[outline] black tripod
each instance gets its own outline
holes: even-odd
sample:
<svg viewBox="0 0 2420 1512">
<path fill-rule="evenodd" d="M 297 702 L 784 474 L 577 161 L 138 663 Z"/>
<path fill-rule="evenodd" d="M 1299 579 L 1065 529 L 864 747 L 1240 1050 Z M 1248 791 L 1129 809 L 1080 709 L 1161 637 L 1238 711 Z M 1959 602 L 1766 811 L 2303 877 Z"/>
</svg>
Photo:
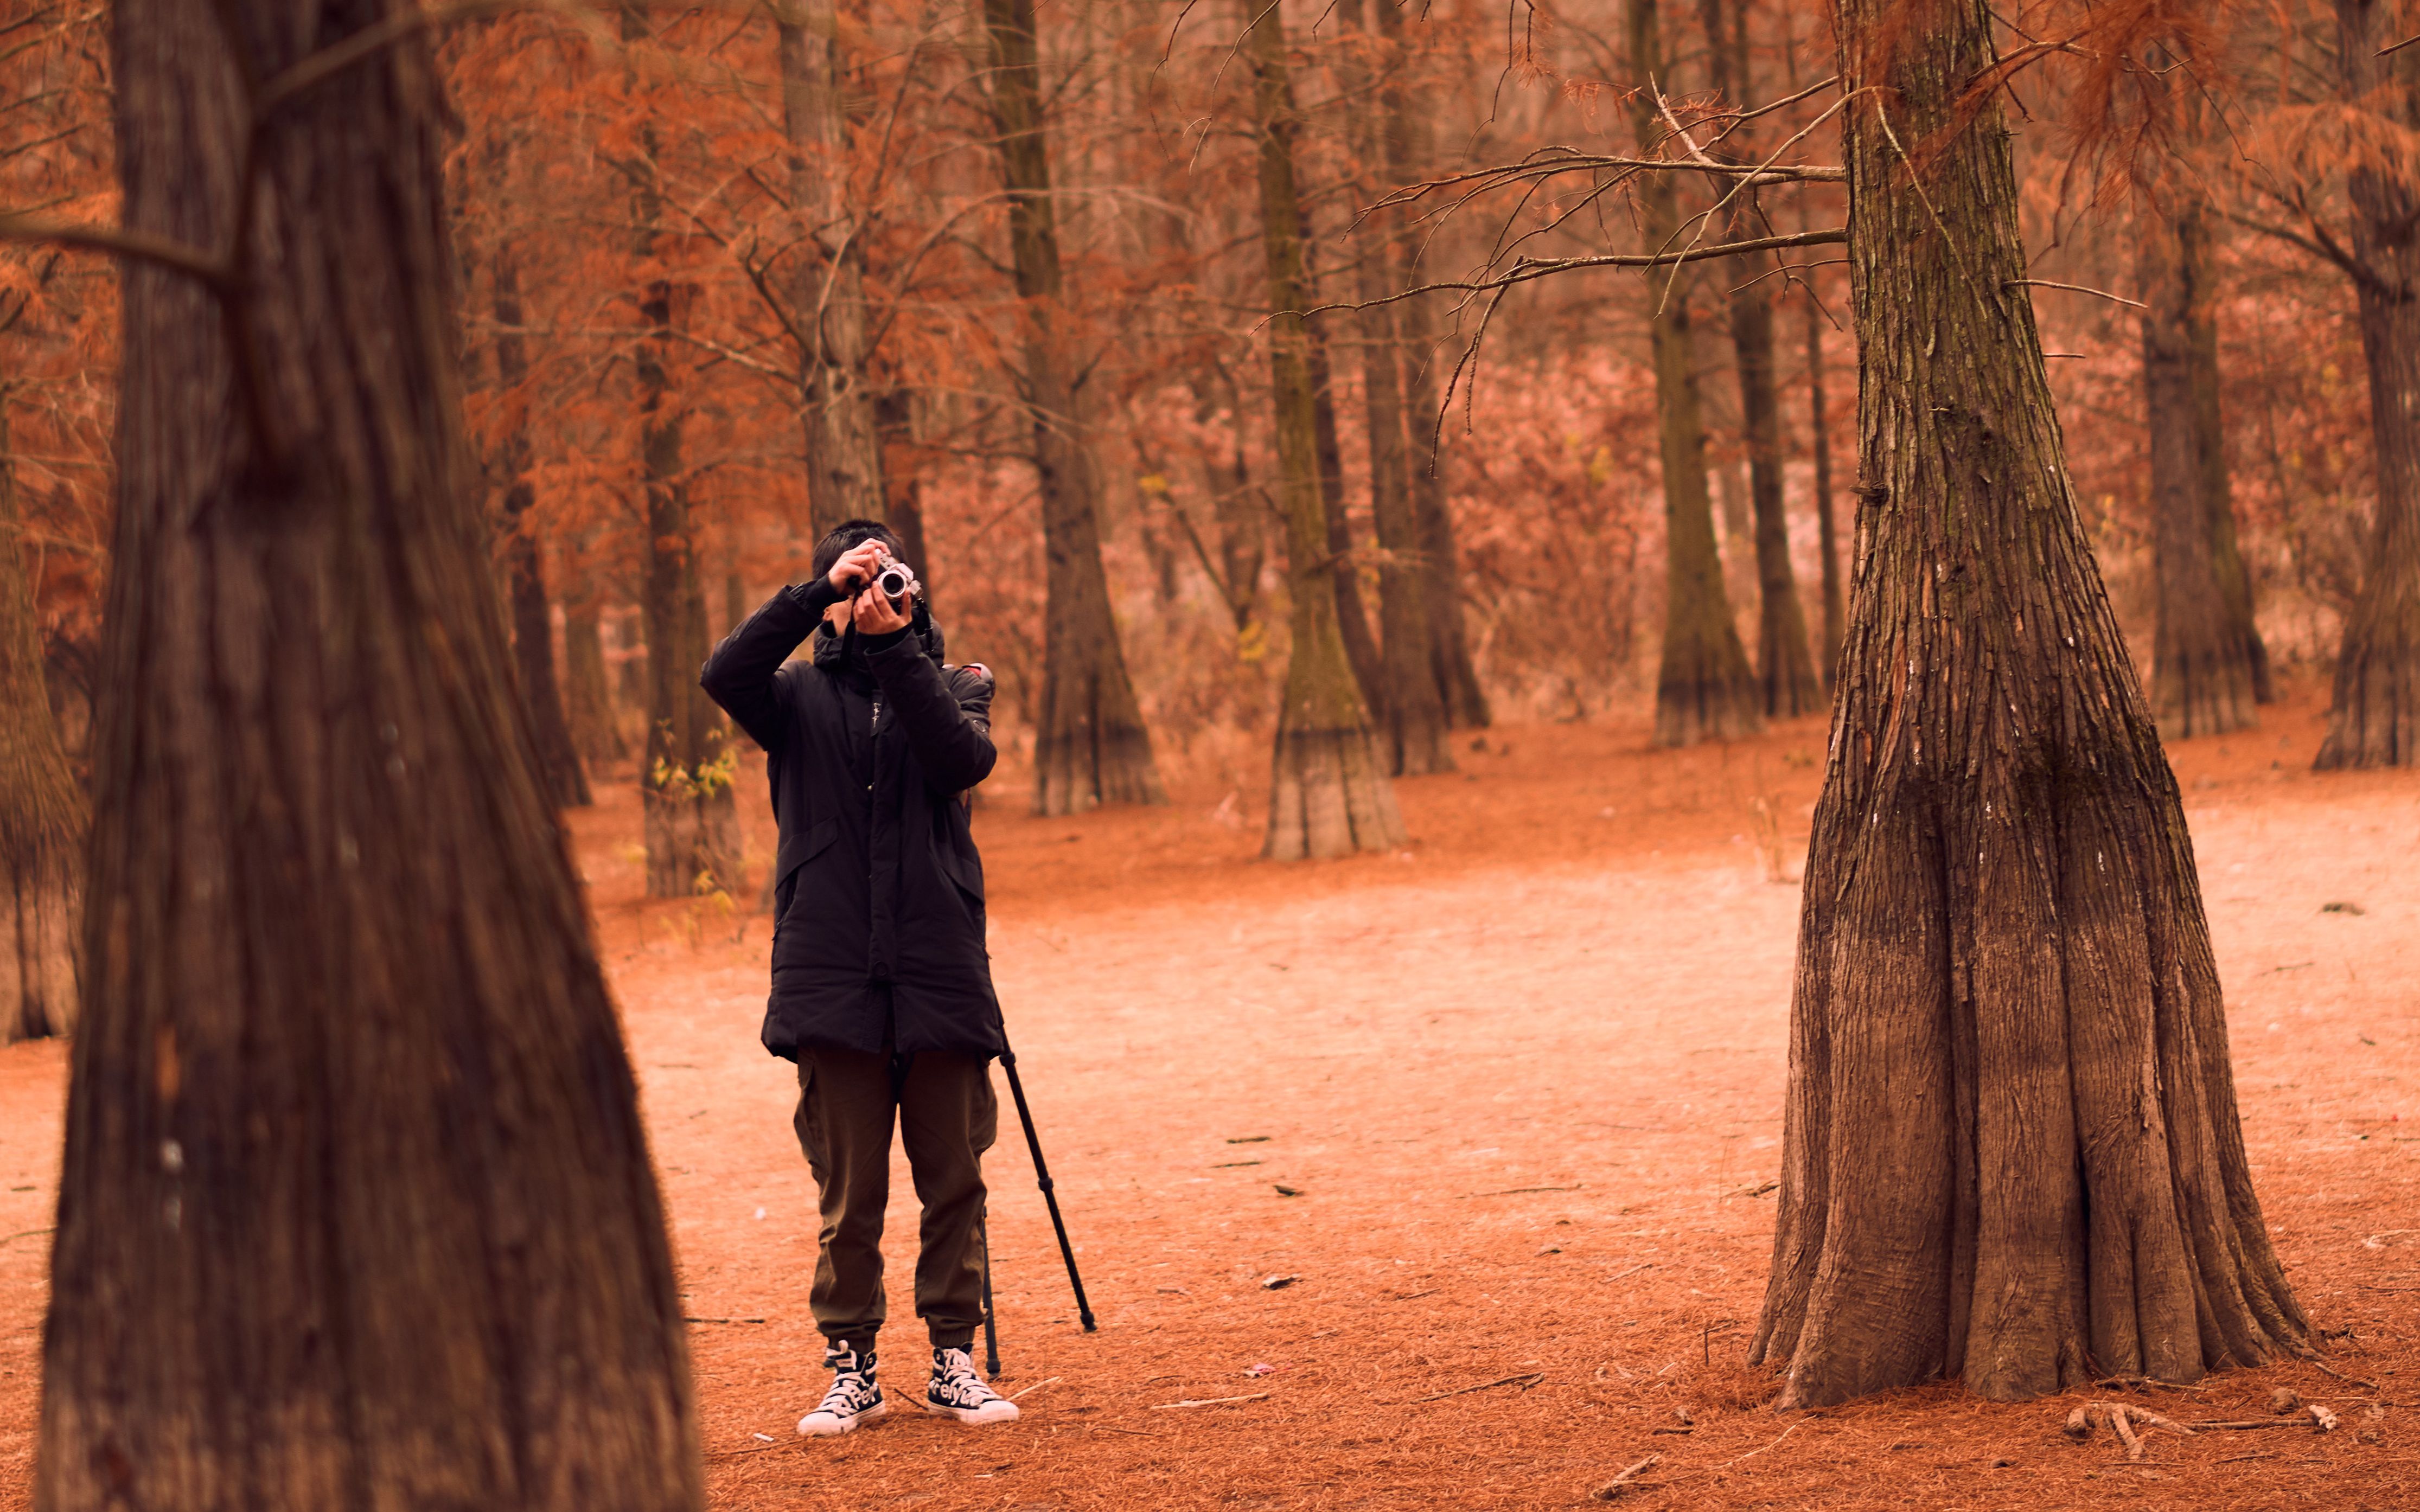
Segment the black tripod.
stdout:
<svg viewBox="0 0 2420 1512">
<path fill-rule="evenodd" d="M 1096 1320 L 1087 1300 L 1047 1165 L 1012 1050 L 1003 1048 L 999 1057 L 1006 1074 L 1036 1172 L 1038 1188 L 1045 1197 L 1059 1245 L 1068 1273 L 1083 1332 L 1096 1331 Z M 984 1229 L 984 1265 L 983 1298 L 987 1375 L 997 1378 L 1000 1368 L 996 1323 L 993 1308 L 986 1214 Z"/>
</svg>

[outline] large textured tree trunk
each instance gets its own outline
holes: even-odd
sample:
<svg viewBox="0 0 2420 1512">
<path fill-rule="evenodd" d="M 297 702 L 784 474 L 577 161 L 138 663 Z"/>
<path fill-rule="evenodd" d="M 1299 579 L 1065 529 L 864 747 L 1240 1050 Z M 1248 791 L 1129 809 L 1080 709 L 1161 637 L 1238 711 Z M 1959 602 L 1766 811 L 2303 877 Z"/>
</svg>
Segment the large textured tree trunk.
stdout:
<svg viewBox="0 0 2420 1512">
<path fill-rule="evenodd" d="M 76 1017 L 79 981 L 76 940 L 87 811 L 60 739 L 44 680 L 41 637 L 34 588 L 23 563 L 5 390 L 0 388 L 0 920 L 12 959 L 0 969 L 0 1043 L 70 1032 Z"/>
<path fill-rule="evenodd" d="M 1278 8 L 1240 0 L 1246 55 L 1254 76 L 1253 104 L 1269 310 L 1268 333 L 1280 495 L 1287 533 L 1292 646 L 1273 758 L 1273 783 L 1264 855 L 1277 860 L 1400 847 L 1407 837 L 1339 628 L 1326 512 L 1320 481 L 1307 334 L 1300 312 L 1305 308 L 1304 262 L 1292 146 L 1301 125 L 1288 76 L 1282 17 Z"/>
<path fill-rule="evenodd" d="M 1372 229 L 1356 257 L 1356 297 L 1364 306 L 1358 316 L 1374 532 L 1381 550 L 1379 575 L 1381 677 L 1386 695 L 1378 703 L 1385 745 L 1393 775 L 1422 775 L 1455 768 L 1446 742 L 1447 713 L 1434 668 L 1434 644 L 1404 405 L 1401 338 L 1394 305 L 1376 302 L 1398 291 L 1399 267 L 1392 239 Z M 1396 47 L 1366 27 L 1362 0 L 1342 0 L 1341 21 L 1354 38 L 1343 80 L 1347 90 L 1382 89 L 1390 107 L 1405 85 Z M 1385 160 L 1382 113 L 1365 108 L 1354 116 L 1355 147 L 1361 161 L 1375 165 Z"/>
<path fill-rule="evenodd" d="M 885 490 L 885 520 L 901 543 L 903 556 L 917 578 L 923 600 L 929 607 L 936 602 L 933 571 L 925 536 L 922 486 L 923 468 L 916 428 L 914 395 L 908 389 L 894 387 L 884 390 L 876 401 L 876 413 L 882 444 L 882 474 Z M 731 623 L 745 617 L 745 609 Z"/>
<path fill-rule="evenodd" d="M 2208 275 L 2207 259 L 2194 257 L 2192 244 L 2201 237 L 2199 206 L 2173 192 L 2167 204 L 2145 207 L 2136 216 L 2135 241 L 2138 279 L 2146 306 L 2140 317 L 2158 607 L 2149 702 L 2162 733 L 2170 739 L 2226 733 L 2257 723 L 2250 649 L 2230 609 L 2217 568 L 2215 519 L 2226 507 L 2205 497 L 2209 481 L 2200 432 L 2194 356 L 2196 306 L 2208 300 L 2194 275 Z"/>
<path fill-rule="evenodd" d="M 708 646 L 702 572 L 690 509 L 683 462 L 685 410 L 672 391 L 668 363 L 687 290 L 660 276 L 643 289 L 638 311 L 645 331 L 632 355 L 645 522 L 641 608 L 646 643 L 647 726 L 640 771 L 647 897 L 661 899 L 740 893 L 741 849 L 736 805 L 737 748 L 697 677 Z M 634 249 L 643 264 L 654 257 L 659 205 L 650 172 L 632 195 Z M 641 148 L 651 165 L 657 152 L 654 123 L 642 127 Z M 638 6 L 623 10 L 626 36 L 644 22 Z"/>
<path fill-rule="evenodd" d="M 528 474 L 529 446 L 525 431 L 518 426 L 504 443 L 503 516 L 507 532 L 505 562 L 516 667 L 522 705 L 530 719 L 541 781 L 552 804 L 558 808 L 589 805 L 592 796 L 571 733 L 556 677 L 551 609 L 545 580 L 543 548 L 529 514 L 535 501 L 535 488 Z M 508 244 L 498 246 L 491 270 L 491 306 L 498 328 L 497 355 L 499 384 L 506 391 L 519 387 L 527 378 L 526 349 L 520 330 L 522 318 L 516 254 Z"/>
<path fill-rule="evenodd" d="M 1667 607 L 1655 713 L 1655 739 L 1674 748 L 1761 730 L 1761 697 L 1732 618 L 1715 540 L 1704 456 L 1704 438 L 1692 349 L 1688 275 L 1672 280 L 1673 270 L 1652 269 L 1645 285 L 1659 406 L 1659 430 L 1667 529 Z M 1652 91 L 1670 88 L 1664 75 L 1657 0 L 1625 0 L 1627 32 L 1637 89 L 1633 101 L 1634 125 L 1642 153 L 1655 152 L 1663 131 Z M 1646 177 L 1638 191 L 1639 220 L 1646 246 L 1662 249 L 1679 226 L 1676 193 L 1668 175 Z"/>
<path fill-rule="evenodd" d="M 1759 651 L 1755 663 L 1764 715 L 1775 717 L 1793 717 L 1822 710 L 1825 700 L 1811 659 L 1807 629 L 1792 560 L 1784 495 L 1784 464 L 1771 283 L 1763 277 L 1776 267 L 1770 254 L 1745 258 L 1726 275 L 1735 280 L 1729 296 L 1728 320 L 1735 355 L 1749 471 L 1760 614 Z M 1710 50 L 1714 90 L 1736 108 L 1745 108 L 1750 78 L 1745 0 L 1700 0 L 1700 13 Z M 1726 212 L 1725 238 L 1743 241 L 1767 233 L 1755 188 L 1742 189 Z M 1716 151 L 1731 161 L 1757 162 L 1753 133 L 1744 125 L 1733 131 Z"/>
<path fill-rule="evenodd" d="M 1404 407 L 1410 447 L 1409 472 L 1429 630 L 1431 671 L 1451 724 L 1481 729 L 1491 723 L 1491 713 L 1469 651 L 1460 593 L 1460 562 L 1450 504 L 1434 439 L 1439 426 L 1445 366 L 1437 361 L 1443 346 L 1430 302 L 1415 299 L 1396 307 L 1396 316 L 1406 377 Z M 1413 81 L 1407 80 L 1387 95 L 1385 109 L 1385 160 L 1388 177 L 1397 185 L 1417 182 L 1433 171 L 1431 100 Z M 1379 33 L 1402 55 L 1402 10 L 1389 0 L 1373 0 Z"/>
<path fill-rule="evenodd" d="M 86 1011 L 72 1058 L 33 1504 L 43 1511 L 315 1512 L 330 1507 L 670 1512 L 701 1504 L 698 1445 L 675 1277 L 621 1034 L 515 698 L 459 414 L 453 304 L 439 182 L 444 107 L 426 37 L 391 0 L 125 0 L 116 9 L 116 96 L 126 223 L 145 234 L 214 249 L 249 225 L 250 276 L 216 294 L 179 271 L 127 267 L 117 512 L 97 723 Z M 241 86 L 377 29 L 389 41 L 255 122 Z"/>
<path fill-rule="evenodd" d="M 876 387 L 869 376 L 870 341 L 863 286 L 866 238 L 847 201 L 848 128 L 834 0 L 783 0 L 773 7 L 787 138 L 791 148 L 792 208 L 808 231 L 791 285 L 790 322 L 800 347 L 811 522 L 818 538 L 849 517 L 881 518 L 885 503 Z"/>
<path fill-rule="evenodd" d="M 2356 283 L 2360 327 L 2369 380 L 2378 492 L 2367 573 L 2344 625 L 2328 727 L 2317 763 L 2321 769 L 2420 764 L 2420 242 L 2412 229 L 2420 220 L 2420 189 L 2398 159 L 2395 163 L 2365 162 L 2349 172 L 2352 252 L 2369 274 Z M 2408 48 L 2385 59 L 2376 53 L 2401 39 L 2392 0 L 2336 0 L 2339 60 L 2346 96 L 2407 132 L 2420 126 L 2419 55 Z"/>
<path fill-rule="evenodd" d="M 1032 0 L 985 0 L 985 17 L 993 54 L 992 106 L 1010 207 L 1012 251 L 1024 326 L 1024 397 L 1032 409 L 1034 455 L 1042 500 L 1047 572 L 1044 671 L 1036 733 L 1034 812 L 1046 814 L 1078 812 L 1105 803 L 1157 803 L 1165 800 L 1148 736 L 1123 656 L 1100 553 L 1096 469 L 1085 439 L 1061 321 L 1062 274 L 1046 139 Z"/>
<path fill-rule="evenodd" d="M 1805 301 L 1810 422 L 1810 445 L 1821 568 L 1823 605 L 1823 641 L 1820 665 L 1827 694 L 1834 690 L 1844 634 L 1846 609 L 1836 522 L 1836 497 L 1831 456 L 1825 369 L 1823 347 L 1823 313 L 1811 293 Z"/>
<path fill-rule="evenodd" d="M 2220 990 L 2180 797 L 2076 511 L 2028 299 L 2008 135 L 1995 100 L 1970 112 L 1964 90 L 1993 58 L 1984 0 L 1839 0 L 1854 307 L 1861 347 L 1859 558 L 1827 766 L 1805 876 L 1775 1257 L 1753 1355 L 1789 1365 L 1781 1406 L 1813 1406 L 1946 1375 L 1992 1398 L 2024 1398 L 2112 1373 L 2188 1381 L 2215 1367 L 2304 1349 L 2305 1325 L 2266 1236 L 2239 1125 Z M 1926 145 L 1915 175 L 1897 144 Z"/>
</svg>

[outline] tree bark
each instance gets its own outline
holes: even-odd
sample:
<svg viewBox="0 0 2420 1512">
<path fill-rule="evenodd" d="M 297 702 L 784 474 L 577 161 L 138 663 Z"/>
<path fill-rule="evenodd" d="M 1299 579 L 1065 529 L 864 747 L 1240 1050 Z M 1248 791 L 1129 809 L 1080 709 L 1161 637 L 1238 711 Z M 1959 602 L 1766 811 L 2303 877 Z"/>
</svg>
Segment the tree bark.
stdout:
<svg viewBox="0 0 2420 1512">
<path fill-rule="evenodd" d="M 1100 553 L 1097 477 L 1063 344 L 1062 272 L 1045 128 L 1032 0 L 985 0 L 985 17 L 992 51 L 992 106 L 1010 207 L 1012 252 L 1023 324 L 1023 396 L 1032 414 L 1033 455 L 1042 498 L 1047 570 L 1044 671 L 1037 720 L 1033 811 L 1040 815 L 1079 812 L 1102 804 L 1165 802 L 1152 747 L 1125 666 Z"/>
<path fill-rule="evenodd" d="M 1287 532 L 1292 645 L 1273 757 L 1273 783 L 1264 856 L 1285 860 L 1396 848 L 1407 838 L 1340 631 L 1329 554 L 1328 525 L 1319 473 L 1313 393 L 1305 324 L 1304 258 L 1292 145 L 1302 125 L 1291 91 L 1281 12 L 1240 0 L 1246 59 L 1254 74 L 1253 113 L 1267 283 L 1272 393 L 1281 499 Z"/>
<path fill-rule="evenodd" d="M 2222 999 L 2178 788 L 2108 604 L 2071 486 L 2024 277 L 2009 140 L 1995 99 L 1973 110 L 1966 87 L 1993 59 L 1983 0 L 1951 0 L 1912 12 L 1897 0 L 1841 0 L 1837 9 L 1860 383 L 1859 554 L 1827 766 L 1806 871 L 1774 1264 L 1752 1355 L 1789 1365 L 1780 1407 L 1811 1407 L 1947 1374 L 1989 1398 L 2027 1398 L 2108 1373 L 2190 1381 L 2211 1368 L 2305 1350 L 2305 1325 L 2265 1234 L 2237 1117 Z M 1900 144 L 1927 152 L 1913 174 Z"/>
<path fill-rule="evenodd" d="M 1749 471 L 1760 613 L 1759 652 L 1755 662 L 1763 713 L 1769 717 L 1792 717 L 1821 711 L 1826 701 L 1811 659 L 1807 629 L 1792 561 L 1784 491 L 1784 461 L 1771 285 L 1762 277 L 1777 266 L 1770 254 L 1744 258 L 1725 275 L 1736 281 L 1729 296 L 1728 321 L 1734 349 Z M 1739 109 L 1748 109 L 1749 60 L 1745 0 L 1699 0 L 1716 96 Z M 1765 233 L 1755 188 L 1741 189 L 1726 213 L 1725 239 L 1741 241 Z M 1741 125 L 1713 155 L 1732 162 L 1757 161 L 1752 131 Z"/>
<path fill-rule="evenodd" d="M 1432 674 L 1451 724 L 1482 729 L 1491 723 L 1491 713 L 1469 651 L 1460 593 L 1460 564 L 1455 529 L 1435 440 L 1443 401 L 1442 377 L 1435 360 L 1442 345 L 1432 307 L 1426 300 L 1413 300 L 1395 307 L 1406 376 L 1405 419 L 1411 444 L 1409 471 L 1424 595 L 1427 602 Z M 1409 80 L 1388 95 L 1385 104 L 1385 157 L 1388 175 L 1396 185 L 1419 181 L 1433 170 L 1430 100 Z M 1398 5 L 1378 0 L 1374 8 L 1380 36 L 1401 50 L 1403 21 Z"/>
<path fill-rule="evenodd" d="M 1657 744 L 1679 748 L 1708 738 L 1726 739 L 1761 729 L 1761 697 L 1731 615 L 1716 544 L 1704 455 L 1704 435 L 1693 359 L 1688 279 L 1667 270 L 1649 270 L 1646 287 L 1659 409 L 1659 433 L 1667 526 L 1667 607 L 1655 715 Z M 1634 124 L 1642 155 L 1656 151 L 1663 132 L 1652 92 L 1669 89 L 1662 60 L 1657 0 L 1624 0 L 1628 39 L 1638 90 L 1632 102 Z M 1645 245 L 1661 248 L 1680 224 L 1675 189 L 1668 175 L 1651 174 L 1642 180 L 1637 195 Z"/>
<path fill-rule="evenodd" d="M 2173 190 L 2164 205 L 2143 207 L 2134 225 L 2137 270 L 2146 307 L 2140 316 L 2157 600 L 2150 708 L 2164 736 L 2172 739 L 2225 733 L 2257 724 L 2250 649 L 2232 612 L 2217 569 L 2217 517 L 2226 513 L 2226 501 L 2211 501 L 2195 378 L 2196 305 L 2206 303 L 2207 288 L 2197 287 L 2194 274 L 2207 275 L 2207 259 L 2191 256 L 2192 243 L 2200 238 L 2198 207 Z"/>
<path fill-rule="evenodd" d="M 868 371 L 870 346 L 864 290 L 865 230 L 847 200 L 848 133 L 835 0 L 781 0 L 773 6 L 790 162 L 793 212 L 801 220 L 813 255 L 800 257 L 792 283 L 790 323 L 799 347 L 812 532 L 819 538 L 846 519 L 882 517 L 885 501 L 876 391 Z"/>
<path fill-rule="evenodd" d="M 525 429 L 518 425 L 504 444 L 503 516 L 508 534 L 505 561 L 515 657 L 521 703 L 528 716 L 541 779 L 551 803 L 557 808 L 589 805 L 593 799 L 573 741 L 555 671 L 551 610 L 545 581 L 543 548 L 529 513 L 535 501 L 535 487 L 528 474 L 529 444 Z M 498 328 L 496 348 L 500 387 L 509 393 L 526 381 L 527 368 L 516 255 L 510 245 L 498 245 L 491 265 L 491 307 Z"/>
<path fill-rule="evenodd" d="M 659 275 L 642 290 L 639 311 L 644 333 L 635 346 L 633 368 L 646 527 L 641 609 L 646 643 L 647 728 L 640 771 L 647 897 L 660 899 L 741 894 L 741 849 L 736 805 L 737 748 L 696 676 L 708 648 L 703 581 L 683 464 L 685 412 L 671 392 L 669 358 L 689 290 Z M 633 195 L 634 251 L 642 267 L 654 263 L 659 203 L 652 177 L 657 149 L 654 123 L 641 128 L 642 150 L 649 168 Z M 626 30 L 639 11 L 632 6 L 624 9 Z"/>
<path fill-rule="evenodd" d="M 1403 347 L 1394 305 L 1378 302 L 1398 290 L 1399 266 L 1392 239 L 1366 226 L 1356 266 L 1356 298 L 1364 306 L 1358 315 L 1374 533 L 1379 547 L 1380 661 L 1385 697 L 1377 703 L 1392 775 L 1423 775 L 1455 769 L 1447 743 L 1447 712 L 1433 663 L 1434 642 L 1404 405 Z M 1362 0 L 1342 0 L 1341 23 L 1355 39 L 1346 56 L 1345 89 L 1354 92 L 1378 87 L 1390 109 L 1405 86 L 1397 47 L 1366 27 Z M 1381 112 L 1364 109 L 1354 115 L 1355 150 L 1360 161 L 1374 165 L 1384 162 L 1385 132 Z"/>
<path fill-rule="evenodd" d="M 239 81 L 271 78 L 409 14 L 381 0 L 126 0 L 116 10 L 115 81 L 126 224 L 190 247 L 246 246 L 249 275 L 215 293 L 181 272 L 131 261 L 123 271 L 124 391 L 84 941 L 92 970 L 69 1093 L 33 1504 L 43 1511 L 313 1512 L 329 1507 L 663 1512 L 700 1506 L 699 1450 L 676 1281 L 626 1050 L 516 699 L 459 410 L 456 314 L 440 184 L 446 114 L 427 33 L 406 29 L 256 122 Z"/>
<path fill-rule="evenodd" d="M 77 933 L 88 810 L 61 741 L 44 678 L 41 633 L 34 585 L 24 564 L 5 386 L 0 384 L 0 869 L 7 891 L 0 899 L 0 921 L 13 954 L 7 969 L 0 971 L 0 1044 L 70 1032 L 76 1020 L 80 981 Z"/>
<path fill-rule="evenodd" d="M 2420 244 L 2411 234 L 2420 216 L 2420 186 L 2397 164 L 2364 161 L 2348 172 L 2352 253 L 2369 276 L 2356 280 L 2359 321 L 2369 381 L 2378 492 L 2366 576 L 2343 626 L 2328 727 L 2316 764 L 2322 769 L 2420 764 Z M 2419 66 L 2411 48 L 2381 59 L 2377 50 L 2401 39 L 2391 0 L 2336 0 L 2339 61 L 2348 100 L 2383 116 L 2407 133 L 2420 125 L 2420 102 L 2412 84 Z"/>
<path fill-rule="evenodd" d="M 1823 334 L 1823 316 L 1820 306 L 1810 292 L 1805 302 L 1810 418 L 1810 445 L 1821 565 L 1823 606 L 1823 642 L 1821 667 L 1826 696 L 1834 693 L 1844 633 L 1846 609 L 1837 530 Z"/>
</svg>

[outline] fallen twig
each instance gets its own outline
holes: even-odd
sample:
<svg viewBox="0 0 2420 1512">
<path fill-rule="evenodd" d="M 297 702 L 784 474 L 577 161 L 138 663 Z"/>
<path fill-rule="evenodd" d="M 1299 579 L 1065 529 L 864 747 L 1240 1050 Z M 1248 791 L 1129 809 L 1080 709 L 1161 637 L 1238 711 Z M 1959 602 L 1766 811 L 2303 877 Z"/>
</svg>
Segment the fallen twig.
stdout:
<svg viewBox="0 0 2420 1512">
<path fill-rule="evenodd" d="M 1415 1398 L 1395 1405 L 1413 1405 L 1516 1383 L 1525 1391 L 1544 1381 L 1544 1372 L 1528 1372 Z"/>
<path fill-rule="evenodd" d="M 2093 1385 L 2103 1388 L 2123 1386 L 2137 1387 L 2154 1386 L 2171 1390 L 2198 1392 L 2208 1390 L 2204 1385 L 2171 1381 L 2146 1376 L 2114 1376 L 2095 1381 Z"/>
<path fill-rule="evenodd" d="M 1140 1430 L 1121 1427 L 1106 1424 L 1086 1424 L 1080 1423 L 1074 1426 L 1083 1428 L 1101 1431 L 1108 1431 L 1134 1436 L 1153 1437 L 1157 1438 L 1165 1435 Z"/>
<path fill-rule="evenodd" d="M 2222 1464 L 2261 1459 L 2277 1457 L 2273 1453 L 2263 1452 L 2220 1458 L 2216 1463 Z"/>
<path fill-rule="evenodd" d="M 2267 1419 L 2217 1421 L 2211 1420 L 2196 1420 L 2192 1426 L 2196 1430 L 2248 1430 L 2304 1427 L 2309 1426 L 2307 1419 L 2298 1416 Z"/>
<path fill-rule="evenodd" d="M 2337 1380 L 2375 1392 L 2382 1389 L 2374 1382 L 2352 1377 L 2333 1367 L 2315 1355 L 2301 1356 L 2304 1363 Z"/>
<path fill-rule="evenodd" d="M 1573 1191 L 1581 1189 L 1582 1183 L 1575 1183 L 1568 1185 L 1536 1186 L 1466 1194 L 1462 1195 L 1462 1199 L 1466 1199 L 1497 1196 Z"/>
<path fill-rule="evenodd" d="M 1205 1399 L 1187 1399 L 1171 1403 L 1154 1405 L 1151 1409 L 1156 1411 L 1198 1408 L 1215 1405 L 1235 1404 L 1267 1399 L 1271 1394 L 1264 1392 L 1244 1396 Z"/>
<path fill-rule="evenodd" d="M 1013 1402 L 1018 1400 L 1024 1396 L 1058 1382 L 1063 1378 L 1052 1377 L 1025 1387 L 1010 1396 L 1007 1399 Z"/>
<path fill-rule="evenodd" d="M 1608 1282 L 1620 1280 L 1645 1270 L 1653 1268 L 1653 1262 L 1642 1262 L 1606 1278 Z"/>
<path fill-rule="evenodd" d="M 1610 1480 L 1597 1488 L 1592 1494 L 1593 1499 L 1609 1501 L 1617 1499 L 1629 1486 L 1634 1477 L 1660 1462 L 1660 1455 L 1652 1454 L 1621 1472 Z"/>
<path fill-rule="evenodd" d="M 0 1243 L 6 1243 L 15 1239 L 54 1232 L 54 1227 L 42 1227 L 20 1231 L 0 1237 Z"/>
<path fill-rule="evenodd" d="M 763 1324 L 768 1320 L 764 1317 L 718 1317 L 686 1316 L 683 1320 L 688 1323 L 706 1324 Z"/>
</svg>

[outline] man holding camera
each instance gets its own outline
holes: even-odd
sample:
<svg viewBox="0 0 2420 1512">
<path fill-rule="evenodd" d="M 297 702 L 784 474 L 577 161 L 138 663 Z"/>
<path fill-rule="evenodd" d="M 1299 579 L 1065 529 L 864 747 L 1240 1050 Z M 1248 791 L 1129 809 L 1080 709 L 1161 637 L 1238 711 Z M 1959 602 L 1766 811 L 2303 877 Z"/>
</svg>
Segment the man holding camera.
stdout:
<svg viewBox="0 0 2420 1512">
<path fill-rule="evenodd" d="M 821 1404 L 798 1424 L 803 1435 L 845 1434 L 888 1410 L 876 1379 L 876 1338 L 887 1313 L 880 1250 L 894 1114 L 923 1208 L 914 1304 L 929 1333 L 934 1363 L 923 1406 L 965 1423 L 1001 1423 L 1018 1415 L 974 1370 L 971 1335 L 983 1320 L 985 1186 L 979 1162 L 995 1138 L 997 1111 L 988 1065 L 1005 1043 L 985 947 L 982 872 L 965 797 L 996 763 L 987 717 L 994 682 L 984 668 L 945 666 L 942 640 L 889 530 L 874 520 L 849 520 L 817 543 L 813 580 L 781 590 L 715 649 L 701 675 L 704 688 L 766 750 L 778 828 L 770 996 L 762 1036 L 768 1051 L 797 1062 L 800 1092 L 794 1124 L 818 1187 L 821 1226 L 811 1304 L 835 1378 Z M 788 659 L 812 636 L 812 658 Z"/>
</svg>

